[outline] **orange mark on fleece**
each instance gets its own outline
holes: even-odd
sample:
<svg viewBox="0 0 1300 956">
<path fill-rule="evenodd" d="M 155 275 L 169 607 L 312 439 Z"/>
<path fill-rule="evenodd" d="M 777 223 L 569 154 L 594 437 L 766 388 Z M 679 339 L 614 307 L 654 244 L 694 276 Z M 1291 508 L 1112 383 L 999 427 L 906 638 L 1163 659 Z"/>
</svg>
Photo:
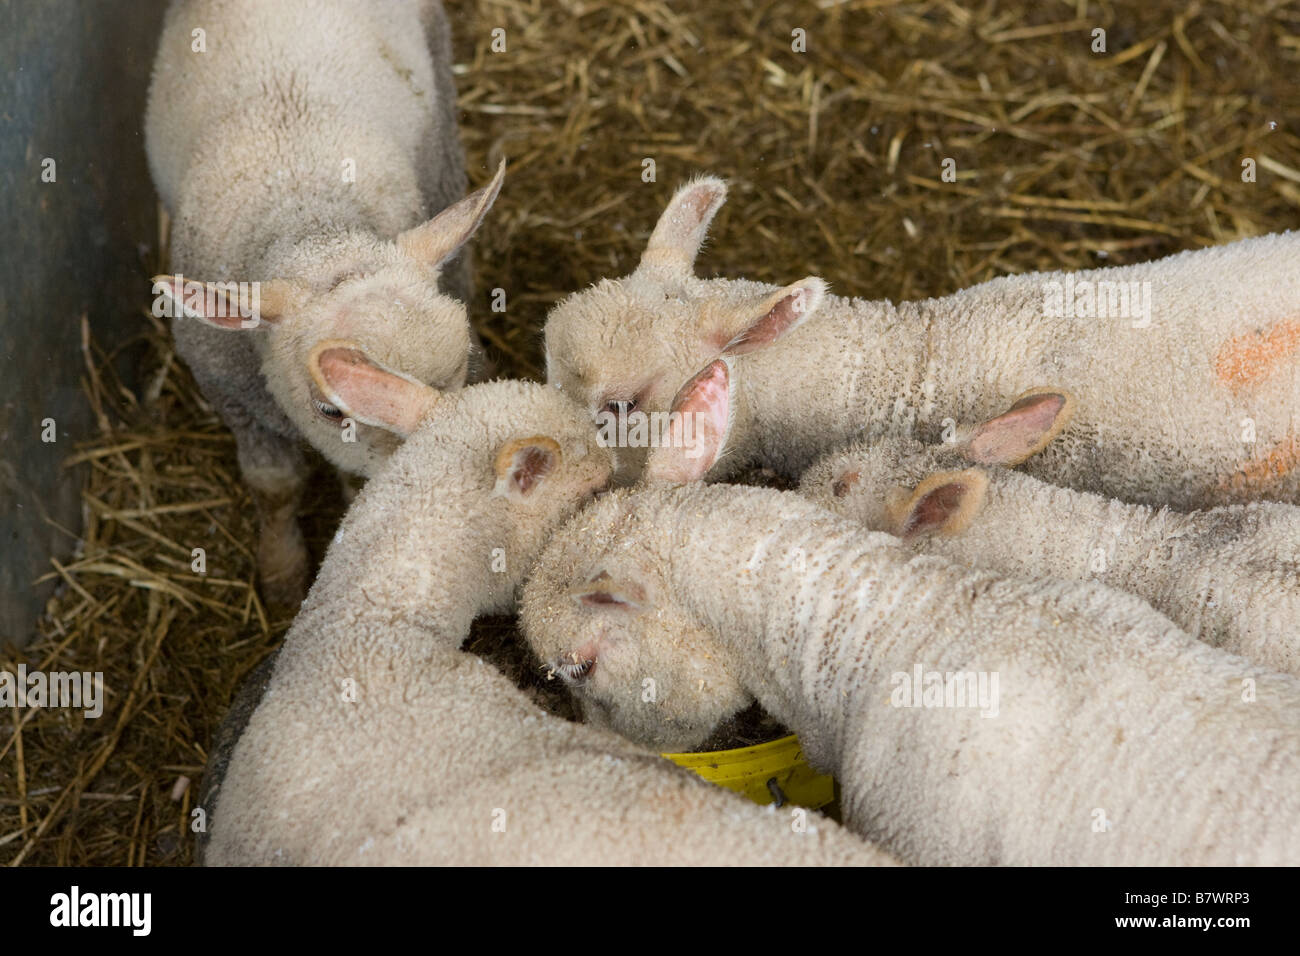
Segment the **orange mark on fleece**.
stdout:
<svg viewBox="0 0 1300 956">
<path fill-rule="evenodd" d="M 1273 490 L 1276 484 L 1300 464 L 1300 439 L 1293 433 L 1289 433 L 1266 453 L 1253 459 L 1226 477 L 1219 481 L 1217 490 L 1222 498 L 1239 500 L 1254 497 Z"/>
<path fill-rule="evenodd" d="M 1214 368 L 1217 379 L 1235 393 L 1259 384 L 1273 373 L 1279 365 L 1300 347 L 1300 320 L 1283 320 L 1263 333 L 1253 332 L 1231 338 L 1221 347 L 1215 359 Z"/>
</svg>

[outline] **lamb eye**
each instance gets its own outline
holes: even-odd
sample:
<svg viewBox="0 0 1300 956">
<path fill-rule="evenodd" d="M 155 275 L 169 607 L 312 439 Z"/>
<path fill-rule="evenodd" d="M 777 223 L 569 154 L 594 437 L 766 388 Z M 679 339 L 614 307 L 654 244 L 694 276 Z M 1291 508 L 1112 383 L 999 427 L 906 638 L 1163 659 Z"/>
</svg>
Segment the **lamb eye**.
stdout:
<svg viewBox="0 0 1300 956">
<path fill-rule="evenodd" d="M 628 400 L 612 400 L 605 402 L 604 410 L 616 416 L 625 416 L 632 413 L 636 409 L 638 402 L 634 399 Z"/>
<path fill-rule="evenodd" d="M 325 419 L 335 423 L 341 422 L 345 416 L 339 408 L 323 401 L 313 398 L 313 404 L 318 414 Z"/>
<path fill-rule="evenodd" d="M 596 663 L 594 659 L 581 658 L 576 652 L 554 666 L 554 670 L 562 676 L 566 681 L 575 682 L 583 680 L 590 675 Z"/>
</svg>

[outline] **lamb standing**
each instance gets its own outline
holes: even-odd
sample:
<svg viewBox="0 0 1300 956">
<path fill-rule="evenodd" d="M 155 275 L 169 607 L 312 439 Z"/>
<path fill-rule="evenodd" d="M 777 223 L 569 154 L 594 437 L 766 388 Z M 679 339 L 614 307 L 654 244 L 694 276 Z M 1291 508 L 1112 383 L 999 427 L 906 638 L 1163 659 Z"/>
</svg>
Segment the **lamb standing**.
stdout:
<svg viewBox="0 0 1300 956">
<path fill-rule="evenodd" d="M 175 276 L 155 279 L 157 314 L 172 314 L 176 348 L 236 439 L 241 473 L 253 496 L 261 523 L 258 562 L 264 595 L 277 610 L 297 607 L 307 583 L 308 561 L 295 516 L 307 470 L 300 444 L 303 437 L 345 472 L 365 475 L 395 447 L 390 433 L 348 421 L 314 389 L 306 357 L 324 339 L 347 338 L 409 378 L 445 389 L 463 385 L 472 349 L 466 309 L 446 292 L 468 293 L 467 266 L 448 263 L 480 224 L 501 186 L 503 167 L 487 187 L 462 200 L 466 181 L 457 133 L 448 25 L 438 0 L 398 0 L 380 5 L 337 0 L 179 0 L 168 9 L 153 75 L 146 121 L 146 147 L 155 184 L 172 218 L 171 263 Z"/>
<path fill-rule="evenodd" d="M 1016 408 L 934 447 L 902 437 L 858 444 L 820 459 L 803 477 L 799 493 L 837 514 L 902 538 L 913 550 L 936 554 L 962 564 L 1011 575 L 1099 581 L 1142 597 L 1194 637 L 1273 669 L 1300 675 L 1300 507 L 1263 501 L 1182 515 L 1057 487 L 1001 466 L 1016 464 L 1024 449 L 1041 447 L 1063 424 L 1075 402 L 1066 394 L 1044 389 L 1020 399 Z"/>
<path fill-rule="evenodd" d="M 1139 599 L 1093 583 L 1033 581 L 965 570 L 937 557 L 915 556 L 889 535 L 869 532 L 795 495 L 772 490 L 697 484 L 612 492 L 584 510 L 553 538 L 524 592 L 521 616 L 530 644 L 573 685 L 591 722 L 612 727 L 649 746 L 677 749 L 697 745 L 717 723 L 754 699 L 799 735 L 810 761 L 840 779 L 847 825 L 909 862 L 921 864 L 1300 864 L 1300 682 L 1195 641 Z M 703 417 L 707 452 L 684 462 L 680 446 L 652 452 L 649 475 L 700 478 L 714 462 L 727 422 L 725 366 L 718 361 L 679 406 Z"/>
<path fill-rule="evenodd" d="M 340 344 L 320 351 L 321 388 L 333 403 L 378 427 L 391 427 L 408 440 L 354 502 L 282 650 L 263 700 L 243 731 L 218 792 L 206 862 L 214 864 L 562 864 L 593 863 L 878 864 L 892 861 L 829 821 L 798 833 L 785 815 L 757 807 L 608 732 L 566 722 L 541 711 L 491 665 L 458 650 L 476 614 L 508 609 L 523 575 L 552 530 L 610 477 L 612 466 L 583 413 L 554 389 L 518 382 L 491 383 L 444 395 L 374 365 L 358 350 Z"/>
<path fill-rule="evenodd" d="M 781 288 L 745 280 L 697 279 L 691 270 L 708 225 L 727 195 L 723 181 L 704 177 L 678 190 L 655 228 L 636 271 L 574 294 L 553 309 L 545 329 L 548 379 L 593 412 L 663 411 L 683 380 L 717 356 L 734 357 L 739 378 L 729 457 L 713 478 L 758 462 L 796 479 L 817 457 L 854 439 L 911 433 L 928 442 L 939 440 L 943 415 L 956 409 L 966 421 L 987 419 L 1033 385 L 1050 381 L 1076 394 L 1081 408 L 1065 435 L 1027 467 L 1044 480 L 1131 501 L 1186 509 L 1260 498 L 1300 503 L 1300 435 L 1293 430 L 1300 408 L 1300 232 L 1266 236 L 1132 266 L 1068 274 L 1050 273 L 1000 278 L 940 299 L 898 304 L 828 296 L 823 280 L 811 276 Z M 640 451 L 620 456 L 620 477 L 635 478 L 645 457 Z"/>
</svg>

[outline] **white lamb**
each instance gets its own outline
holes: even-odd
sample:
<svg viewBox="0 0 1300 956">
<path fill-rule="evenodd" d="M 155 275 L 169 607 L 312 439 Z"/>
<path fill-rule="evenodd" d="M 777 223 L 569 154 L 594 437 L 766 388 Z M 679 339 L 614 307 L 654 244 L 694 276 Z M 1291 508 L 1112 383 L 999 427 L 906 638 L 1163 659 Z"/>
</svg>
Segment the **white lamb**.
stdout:
<svg viewBox="0 0 1300 956">
<path fill-rule="evenodd" d="M 1061 427 L 1075 403 L 1068 395 L 1043 389 L 1021 399 L 1016 408 L 933 447 L 900 437 L 858 444 L 823 457 L 802 478 L 800 493 L 835 513 L 900 537 L 914 550 L 941 555 L 958 563 L 1006 574 L 1098 581 L 1141 596 L 1194 637 L 1273 669 L 1300 674 L 1300 507 L 1264 501 L 1185 514 L 1135 505 L 1051 485 L 1000 465 L 1014 464 L 1023 449 L 1040 446 Z"/>
<path fill-rule="evenodd" d="M 939 557 L 914 555 L 892 536 L 867 531 L 792 493 L 697 483 L 610 493 L 581 512 L 551 541 L 524 591 L 521 619 L 532 647 L 572 684 L 591 723 L 612 727 L 649 746 L 680 749 L 697 745 L 717 723 L 754 699 L 799 735 L 810 761 L 841 781 L 846 824 L 908 862 L 923 864 L 1300 864 L 1300 682 L 1194 640 L 1142 601 L 1099 584 L 1021 579 L 962 569 Z M 704 420 L 692 460 L 678 444 L 651 452 L 650 475 L 698 478 L 713 464 L 727 424 L 725 365 L 718 361 L 676 405 Z"/>
<path fill-rule="evenodd" d="M 324 394 L 351 415 L 407 437 L 404 445 L 362 492 L 346 517 L 277 661 L 264 697 L 240 738 L 217 795 L 207 864 L 888 864 L 891 859 L 829 821 L 806 827 L 712 785 L 609 732 L 567 722 L 542 712 L 488 663 L 458 650 L 476 614 L 512 608 L 515 590 L 552 530 L 612 475 L 610 455 L 596 445 L 588 417 L 551 387 L 503 381 L 442 394 L 373 364 L 358 350 L 338 343 L 316 354 Z"/>
<path fill-rule="evenodd" d="M 252 494 L 261 524 L 258 559 L 263 594 L 276 610 L 296 609 L 308 580 L 308 557 L 295 516 L 308 468 L 300 446 L 304 439 L 346 473 L 365 475 L 396 445 L 392 434 L 345 418 L 315 387 L 308 359 L 316 344 L 334 338 L 349 338 L 371 356 L 415 380 L 449 390 L 464 384 L 472 349 L 466 307 L 447 293 L 468 294 L 468 272 L 450 261 L 479 225 L 501 187 L 503 167 L 487 187 L 466 198 L 447 22 L 438 0 L 391 0 L 381 4 L 334 0 L 180 0 L 168 8 L 155 62 L 145 125 L 146 148 L 154 181 L 171 218 L 171 275 L 155 278 L 155 308 L 172 316 L 177 350 L 236 439 L 241 473 Z"/>
<path fill-rule="evenodd" d="M 1254 238 L 1144 264 L 1074 273 L 1046 273 L 1003 277 L 938 299 L 899 303 L 845 299 L 827 294 L 823 280 L 810 276 L 782 288 L 751 281 L 695 278 L 693 263 L 710 221 L 727 196 L 723 181 L 704 177 L 679 189 L 656 226 L 635 272 L 574 294 L 553 308 L 545 328 L 548 379 L 592 412 L 664 411 L 682 382 L 716 356 L 734 357 L 738 377 L 730 454 L 712 478 L 758 463 L 796 479 L 819 456 L 854 439 L 894 433 L 937 442 L 949 413 L 969 422 L 991 417 L 1031 386 L 1049 381 L 1077 395 L 1080 409 L 1062 437 L 1026 466 L 1045 480 L 1129 501 L 1187 509 L 1254 499 L 1300 502 L 1300 312 L 1300 232 Z M 620 457 L 620 477 L 636 477 L 645 455 L 632 451 Z"/>
</svg>

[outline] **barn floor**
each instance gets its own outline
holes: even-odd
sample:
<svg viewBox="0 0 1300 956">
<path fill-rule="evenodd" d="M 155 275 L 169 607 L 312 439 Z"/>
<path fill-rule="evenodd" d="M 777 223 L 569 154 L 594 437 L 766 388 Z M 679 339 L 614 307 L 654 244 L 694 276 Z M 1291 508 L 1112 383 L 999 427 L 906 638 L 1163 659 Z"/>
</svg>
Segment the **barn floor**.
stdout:
<svg viewBox="0 0 1300 956">
<path fill-rule="evenodd" d="M 538 377 L 541 321 L 554 300 L 603 276 L 628 271 L 672 188 L 694 173 L 711 170 L 732 180 L 732 197 L 717 219 L 698 270 L 782 283 L 819 273 L 841 294 L 900 299 L 944 294 L 1003 273 L 1127 263 L 1295 226 L 1300 214 L 1300 5 L 1161 1 L 1137 4 L 836 0 L 681 4 L 651 0 L 449 0 L 456 36 L 464 140 L 476 184 L 502 155 L 511 162 L 506 187 L 476 242 L 478 298 L 469 308 L 502 373 Z M 103 718 L 37 708 L 0 713 L 0 860 L 10 864 L 171 865 L 192 862 L 189 814 L 210 741 L 241 678 L 276 646 L 290 622 L 268 620 L 253 590 L 251 506 L 238 480 L 233 444 L 174 355 L 165 327 L 147 316 L 147 278 L 164 264 L 158 248 L 142 256 L 140 338 L 111 350 L 86 336 L 85 391 L 100 430 L 68 458 L 87 472 L 84 535 L 68 532 L 73 559 L 50 567 L 60 587 L 26 650 L 0 649 L 0 668 L 103 671 L 109 693 Z M 490 657 L 561 713 L 570 705 L 518 647 L 509 618 L 477 624 L 469 648 Z M 341 512 L 336 481 L 321 468 L 304 517 L 318 558 Z M 113 371 L 142 354 L 142 388 L 127 390 Z M 493 288 L 506 290 L 507 312 L 488 311 Z M 190 570 L 196 547 L 206 550 L 206 575 Z M 1091 51 L 1095 27 L 1106 30 L 1106 54 Z M 496 27 L 505 28 L 506 52 L 490 50 Z M 806 53 L 791 51 L 795 30 L 805 31 Z M 945 158 L 955 159 L 955 183 L 941 177 Z M 1242 181 L 1246 158 L 1254 160 L 1255 182 Z M 642 181 L 650 159 L 656 180 Z"/>
</svg>

